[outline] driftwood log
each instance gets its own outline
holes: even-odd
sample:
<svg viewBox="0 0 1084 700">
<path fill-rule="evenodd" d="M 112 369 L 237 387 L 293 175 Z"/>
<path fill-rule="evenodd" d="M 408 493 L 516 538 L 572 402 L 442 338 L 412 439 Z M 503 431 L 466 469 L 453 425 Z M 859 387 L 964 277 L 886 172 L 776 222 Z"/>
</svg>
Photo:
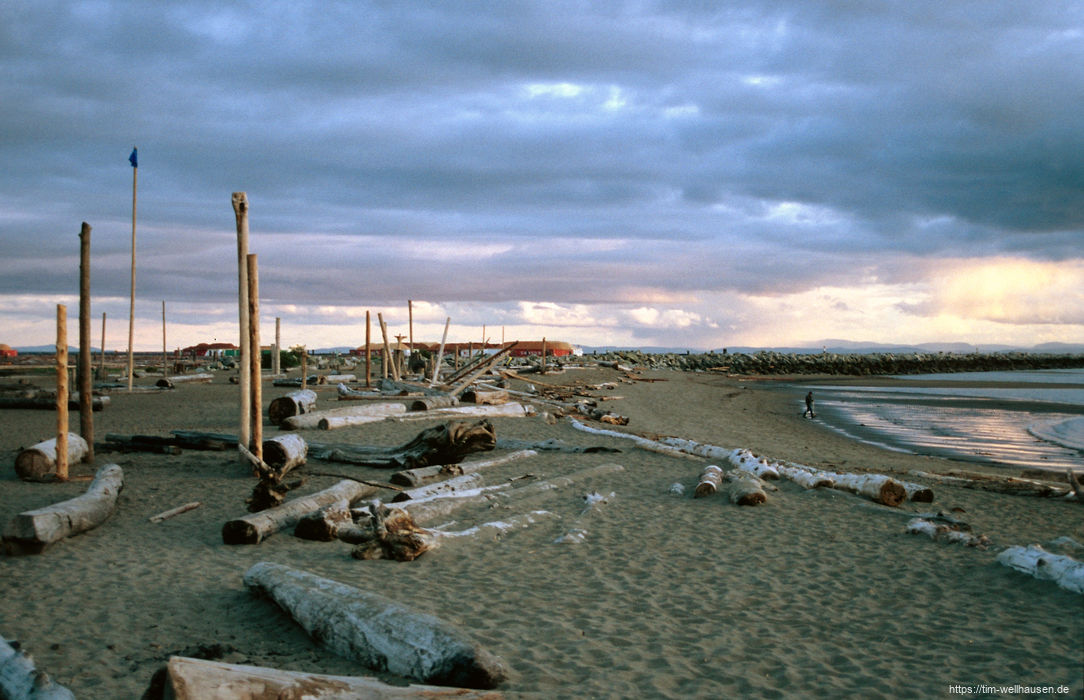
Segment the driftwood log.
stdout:
<svg viewBox="0 0 1084 700">
<path fill-rule="evenodd" d="M 908 522 L 905 531 L 909 534 L 918 534 L 925 535 L 936 541 L 961 544 L 972 547 L 984 548 L 991 543 L 988 537 L 973 534 L 969 525 L 954 518 L 935 515 L 927 515 L 914 518 Z"/>
<path fill-rule="evenodd" d="M 6 527 L 3 532 L 4 549 L 10 554 L 39 553 L 52 544 L 69 536 L 92 529 L 102 524 L 114 513 L 118 496 L 123 487 L 123 471 L 117 464 L 108 464 L 99 469 L 94 479 L 84 494 L 70 500 L 18 514 Z"/>
<path fill-rule="evenodd" d="M 445 497 L 455 494 L 473 491 L 483 486 L 483 480 L 481 475 L 477 473 L 471 473 L 452 477 L 441 481 L 437 481 L 413 488 L 402 490 L 394 496 L 393 502 L 400 502 L 414 500 L 424 500 L 439 497 Z"/>
<path fill-rule="evenodd" d="M 359 541 L 350 555 L 356 559 L 365 560 L 387 559 L 398 561 L 412 561 L 436 546 L 436 534 L 417 526 L 409 513 L 401 508 L 390 508 L 381 504 L 372 504 L 369 509 L 371 517 L 368 523 L 367 537 Z"/>
<path fill-rule="evenodd" d="M 314 391 L 306 389 L 296 391 L 274 399 L 270 403 L 268 409 L 268 417 L 272 424 L 279 426 L 288 418 L 313 412 L 317 401 L 317 395 Z"/>
<path fill-rule="evenodd" d="M 15 458 L 15 471 L 19 478 L 25 481 L 46 482 L 58 479 L 57 464 L 57 439 L 53 438 L 21 450 Z M 83 460 L 89 449 L 87 442 L 79 435 L 68 432 L 67 437 L 67 452 L 68 464 L 74 464 Z"/>
<path fill-rule="evenodd" d="M 334 541 L 342 527 L 353 525 L 349 500 L 342 500 L 324 507 L 314 512 L 306 514 L 299 519 L 294 530 L 294 535 L 302 539 L 321 541 Z"/>
<path fill-rule="evenodd" d="M 6 700 L 75 700 L 74 694 L 65 687 L 55 683 L 43 672 L 37 669 L 31 657 L 27 653 L 17 650 L 0 636 L 0 696 Z"/>
<path fill-rule="evenodd" d="M 694 497 L 699 498 L 715 494 L 721 485 L 723 476 L 722 469 L 716 465 L 708 465 L 703 470 L 694 492 Z"/>
<path fill-rule="evenodd" d="M 143 697 L 149 700 L 280 700 L 307 698 L 314 700 L 398 700 L 454 698 L 458 700 L 499 700 L 503 696 L 498 692 L 413 684 L 406 686 L 392 686 L 370 677 L 316 674 L 174 656 L 170 658 L 164 671 L 160 693 L 148 691 Z"/>
<path fill-rule="evenodd" d="M 399 446 L 389 447 L 309 444 L 309 454 L 310 458 L 352 463 L 370 467 L 402 470 L 438 464 L 443 465 L 460 463 L 469 453 L 493 450 L 496 442 L 494 427 L 486 419 L 474 422 L 454 421 L 425 429 L 411 440 Z"/>
<path fill-rule="evenodd" d="M 481 460 L 448 465 L 436 465 L 395 472 L 390 476 L 389 481 L 393 484 L 410 487 L 416 487 L 453 476 L 474 473 L 489 468 L 503 465 L 538 455 L 536 451 L 528 449 L 524 449 L 503 456 L 488 460 Z"/>
<path fill-rule="evenodd" d="M 338 408 L 322 410 L 289 417 L 283 420 L 280 427 L 291 430 L 308 429 L 328 429 L 381 421 L 392 415 L 405 413 L 407 409 L 404 404 L 397 402 L 384 402 L 359 405 L 351 405 Z"/>
<path fill-rule="evenodd" d="M 229 521 L 223 526 L 222 535 L 224 544 L 257 544 L 278 531 L 295 525 L 300 518 L 323 507 L 342 500 L 353 502 L 377 492 L 376 487 L 368 485 L 352 480 L 344 479 L 328 489 L 289 501 L 277 507 L 251 514 Z"/>
<path fill-rule="evenodd" d="M 488 406 L 484 405 L 460 405 L 442 408 L 434 408 L 424 411 L 410 411 L 389 416 L 389 420 L 400 421 L 427 420 L 437 416 L 461 416 L 518 418 L 535 416 L 536 412 L 533 407 L 514 402 L 505 404 Z"/>
<path fill-rule="evenodd" d="M 938 474 L 921 471 L 910 471 L 912 475 L 942 484 L 1006 494 L 1041 497 L 1063 497 L 1073 492 L 1070 486 L 1032 479 L 1005 476 L 966 471 L 954 471 Z"/>
<path fill-rule="evenodd" d="M 727 472 L 724 477 L 728 483 L 728 493 L 730 501 L 736 505 L 749 506 L 762 504 L 767 501 L 767 496 L 759 478 L 752 474 L 742 470 L 735 469 Z"/>
<path fill-rule="evenodd" d="M 262 442 L 263 461 L 274 470 L 274 478 L 280 479 L 291 470 L 306 463 L 307 445 L 304 439 L 296 433 L 288 433 L 266 440 Z"/>
<path fill-rule="evenodd" d="M 43 392 L 42 394 L 30 396 L 0 396 L 0 408 L 25 409 L 56 410 L 57 402 L 54 392 Z M 93 396 L 91 400 L 91 407 L 93 411 L 101 411 L 109 405 L 111 399 L 106 396 Z M 69 395 L 68 405 L 69 409 L 79 409 L 80 394 L 76 392 Z"/>
<path fill-rule="evenodd" d="M 762 479 L 769 479 L 776 480 L 780 478 L 778 468 L 763 457 L 758 457 L 748 450 L 744 449 L 736 449 L 725 454 L 725 458 L 736 468 L 753 474 Z M 706 456 L 715 450 L 691 451 L 691 453 Z M 715 446 L 702 446 L 706 448 Z"/>
<path fill-rule="evenodd" d="M 997 555 L 997 562 L 1042 580 L 1052 580 L 1064 589 L 1078 593 L 1084 593 L 1084 563 L 1068 556 L 1050 553 L 1038 545 L 1030 545 L 1026 547 L 1018 546 L 1009 547 Z"/>
<path fill-rule="evenodd" d="M 256 593 L 267 596 L 288 613 L 309 635 L 335 653 L 373 668 L 384 670 L 427 683 L 487 689 L 495 687 L 505 680 L 508 673 L 504 662 L 484 649 L 462 632 L 434 616 L 418 612 L 382 596 L 279 564 L 261 562 L 252 566 L 244 575 L 244 583 Z"/>
</svg>

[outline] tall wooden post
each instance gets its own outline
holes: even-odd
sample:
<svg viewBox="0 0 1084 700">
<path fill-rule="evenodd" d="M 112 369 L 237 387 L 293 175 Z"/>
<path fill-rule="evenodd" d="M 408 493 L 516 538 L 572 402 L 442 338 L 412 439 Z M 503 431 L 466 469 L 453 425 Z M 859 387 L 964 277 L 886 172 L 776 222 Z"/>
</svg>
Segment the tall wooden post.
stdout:
<svg viewBox="0 0 1084 700">
<path fill-rule="evenodd" d="M 390 365 L 393 374 L 393 378 L 397 381 L 399 380 L 394 363 L 392 360 L 386 325 L 382 317 L 382 314 L 378 312 L 378 321 L 381 329 L 383 341 L 383 356 L 382 367 L 383 377 L 388 379 L 388 370 Z"/>
<path fill-rule="evenodd" d="M 131 252 L 130 281 L 130 299 L 128 345 L 127 365 L 128 373 L 127 384 L 129 393 L 133 390 L 134 368 L 133 342 L 134 338 L 134 313 L 136 270 L 136 228 L 137 196 L 137 177 L 138 169 L 136 157 L 136 149 L 134 148 L 129 160 L 133 170 Z"/>
<path fill-rule="evenodd" d="M 106 312 L 103 312 L 102 317 L 102 327 L 100 353 L 100 368 L 99 370 L 100 376 L 104 381 L 105 377 L 105 361 L 106 329 Z"/>
<path fill-rule="evenodd" d="M 87 443 L 89 448 L 84 460 L 91 464 L 95 458 L 93 445 L 94 435 L 93 425 L 91 335 L 90 268 L 90 240 L 91 226 L 84 221 L 81 226 L 80 241 L 81 258 L 80 265 L 80 301 L 78 374 L 80 423 L 80 433 Z"/>
<path fill-rule="evenodd" d="M 371 321 L 370 310 L 366 311 L 365 354 L 365 365 L 366 387 L 371 389 Z"/>
<path fill-rule="evenodd" d="M 163 299 L 162 304 L 162 352 L 163 370 L 162 368 L 163 377 L 168 377 L 169 374 L 168 369 L 167 342 L 166 327 L 166 303 Z"/>
<path fill-rule="evenodd" d="M 408 300 L 408 337 L 409 349 L 413 354 L 414 348 L 413 325 L 413 313 L 412 300 Z"/>
<path fill-rule="evenodd" d="M 239 444 L 246 445 L 250 444 L 250 376 L 248 360 L 249 356 L 249 310 L 247 268 L 248 240 L 249 234 L 247 193 L 235 191 L 232 195 L 232 203 L 235 213 L 238 241 L 237 249 L 238 253 L 239 297 L 239 321 L 240 327 L 239 356 L 240 413 Z M 241 455 L 240 461 L 247 463 L 246 459 Z"/>
<path fill-rule="evenodd" d="M 544 336 L 542 339 L 542 358 L 541 373 L 545 375 L 546 369 L 546 339 Z"/>
<path fill-rule="evenodd" d="M 66 305 L 58 304 L 56 321 L 57 327 L 56 350 L 56 407 L 57 411 L 56 422 L 57 431 L 56 456 L 57 480 L 66 481 L 68 477 L 68 442 L 69 420 L 68 407 L 69 393 L 68 370 L 67 315 Z"/>
<path fill-rule="evenodd" d="M 262 403 L 261 356 L 259 311 L 258 274 L 258 262 L 256 254 L 247 254 L 247 265 L 249 325 L 250 387 L 250 436 L 249 449 L 253 454 L 262 459 Z"/>
<path fill-rule="evenodd" d="M 306 391 L 307 387 L 308 366 L 307 355 L 307 348 L 303 345 L 301 348 L 302 353 L 301 364 L 301 389 Z"/>
<path fill-rule="evenodd" d="M 281 319 L 276 316 L 275 325 L 275 344 L 273 349 L 272 366 L 272 373 L 277 376 L 281 371 L 281 350 L 280 341 Z"/>
</svg>

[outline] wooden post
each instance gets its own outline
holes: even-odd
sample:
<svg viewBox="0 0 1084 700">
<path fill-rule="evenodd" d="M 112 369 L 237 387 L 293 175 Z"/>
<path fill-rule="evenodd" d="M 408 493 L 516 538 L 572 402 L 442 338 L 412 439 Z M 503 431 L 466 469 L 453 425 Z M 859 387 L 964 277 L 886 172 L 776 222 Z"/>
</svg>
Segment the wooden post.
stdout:
<svg viewBox="0 0 1084 700">
<path fill-rule="evenodd" d="M 69 425 L 68 404 L 68 358 L 66 306 L 58 303 L 56 320 L 57 326 L 56 357 L 57 449 L 57 460 L 56 464 L 57 480 L 66 481 L 68 477 L 68 429 Z"/>
<path fill-rule="evenodd" d="M 93 412 L 91 343 L 90 262 L 90 238 L 91 226 L 83 221 L 80 236 L 81 259 L 80 266 L 80 319 L 79 334 L 80 340 L 78 364 L 78 382 L 80 397 L 79 407 L 80 413 L 80 434 L 91 447 L 84 461 L 93 462 Z"/>
<path fill-rule="evenodd" d="M 541 373 L 544 374 L 546 370 L 546 339 L 544 336 L 542 339 L 542 360 Z"/>
<path fill-rule="evenodd" d="M 280 341 L 281 319 L 276 316 L 275 325 L 275 342 L 273 350 L 272 365 L 272 373 L 277 376 L 281 372 Z"/>
<path fill-rule="evenodd" d="M 247 193 L 235 191 L 232 195 L 232 203 L 235 213 L 238 240 L 237 238 L 239 286 L 239 313 L 240 335 L 239 380 L 241 400 L 240 411 L 239 444 L 250 445 L 250 376 L 248 368 L 249 320 L 249 311 L 247 269 L 248 240 L 249 234 Z M 240 456 L 242 462 L 247 463 L 244 457 Z"/>
<path fill-rule="evenodd" d="M 391 361 L 391 354 L 386 325 L 382 317 L 382 314 L 378 312 L 378 321 L 381 329 L 383 341 L 383 348 L 384 356 L 382 364 L 383 368 L 383 377 L 387 379 L 389 364 L 391 367 L 394 380 L 398 382 L 400 378 L 394 363 Z"/>
<path fill-rule="evenodd" d="M 130 159 L 133 169 L 132 223 L 131 246 L 130 287 L 130 302 L 127 363 L 128 375 L 127 384 L 129 393 L 133 390 L 134 370 L 133 340 L 134 336 L 134 314 L 136 267 L 136 223 L 137 201 L 137 175 L 138 169 L 135 158 L 136 150 L 134 147 Z"/>
<path fill-rule="evenodd" d="M 301 382 L 301 389 L 306 391 L 307 387 L 308 364 L 307 359 L 307 348 L 302 345 L 301 371 L 302 375 Z"/>
<path fill-rule="evenodd" d="M 438 380 L 440 372 L 443 354 L 450 324 L 450 317 L 446 317 L 446 322 L 433 371 L 433 375 L 429 384 L 432 388 Z"/>
<path fill-rule="evenodd" d="M 105 377 L 105 360 L 106 328 L 106 312 L 103 312 L 102 317 L 102 328 L 100 354 L 100 375 L 103 380 Z"/>
<path fill-rule="evenodd" d="M 404 374 L 403 361 L 404 356 L 402 342 L 406 336 L 398 333 L 395 337 L 397 341 L 396 352 L 397 380 Z"/>
<path fill-rule="evenodd" d="M 168 360 L 167 349 L 166 326 L 166 304 L 164 300 L 162 302 L 162 349 L 163 367 L 162 369 L 163 377 L 168 377 Z"/>
<path fill-rule="evenodd" d="M 414 349 L 413 324 L 413 313 L 412 300 L 408 300 L 408 335 L 409 349 L 413 355 Z"/>
<path fill-rule="evenodd" d="M 247 254 L 247 264 L 249 331 L 250 365 L 250 437 L 249 450 L 259 458 L 262 458 L 262 399 L 261 358 L 259 310 L 258 273 L 258 262 L 256 254 Z"/>
<path fill-rule="evenodd" d="M 366 387 L 371 389 L 371 318 L 369 309 L 366 311 L 365 354 L 365 365 Z"/>
</svg>

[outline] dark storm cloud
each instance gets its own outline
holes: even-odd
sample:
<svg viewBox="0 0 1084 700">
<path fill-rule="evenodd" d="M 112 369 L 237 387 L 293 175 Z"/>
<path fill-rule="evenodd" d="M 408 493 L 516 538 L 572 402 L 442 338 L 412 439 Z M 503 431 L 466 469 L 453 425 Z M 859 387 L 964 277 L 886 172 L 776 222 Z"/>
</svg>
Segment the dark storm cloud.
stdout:
<svg viewBox="0 0 1084 700">
<path fill-rule="evenodd" d="M 421 288 L 431 299 L 460 300 L 636 301 L 628 295 L 737 290 L 780 293 L 864 278 L 898 279 L 897 257 L 1015 255 L 1053 261 L 1077 257 L 1084 218 L 1084 138 L 1078 124 L 1084 93 L 1084 7 L 1061 2 L 729 3 L 344 2 L 150 3 L 116 1 L 8 3 L 0 11 L 0 109 L 2 293 L 66 293 L 72 290 L 72 249 L 80 220 L 93 223 L 101 288 L 123 295 L 131 181 L 126 154 L 140 146 L 141 290 L 172 298 L 222 298 L 235 287 L 230 192 L 245 189 L 252 203 L 252 245 L 266 269 L 263 289 L 270 297 L 344 304 L 404 297 Z M 505 241 L 508 251 L 450 262 L 423 254 L 426 247 L 452 239 L 465 249 Z M 541 240 L 625 241 L 620 247 L 538 245 Z M 308 251 L 315 236 L 343 241 Z"/>
</svg>

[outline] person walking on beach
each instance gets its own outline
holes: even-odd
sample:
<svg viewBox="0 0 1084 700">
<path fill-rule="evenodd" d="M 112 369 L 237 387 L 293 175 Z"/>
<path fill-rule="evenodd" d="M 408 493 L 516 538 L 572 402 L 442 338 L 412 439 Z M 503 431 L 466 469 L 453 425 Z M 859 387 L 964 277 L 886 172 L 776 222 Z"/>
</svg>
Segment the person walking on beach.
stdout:
<svg viewBox="0 0 1084 700">
<path fill-rule="evenodd" d="M 814 403 L 813 393 L 811 391 L 806 394 L 805 401 L 806 408 L 802 415 L 804 418 L 807 414 L 811 418 L 815 418 Z"/>
</svg>

